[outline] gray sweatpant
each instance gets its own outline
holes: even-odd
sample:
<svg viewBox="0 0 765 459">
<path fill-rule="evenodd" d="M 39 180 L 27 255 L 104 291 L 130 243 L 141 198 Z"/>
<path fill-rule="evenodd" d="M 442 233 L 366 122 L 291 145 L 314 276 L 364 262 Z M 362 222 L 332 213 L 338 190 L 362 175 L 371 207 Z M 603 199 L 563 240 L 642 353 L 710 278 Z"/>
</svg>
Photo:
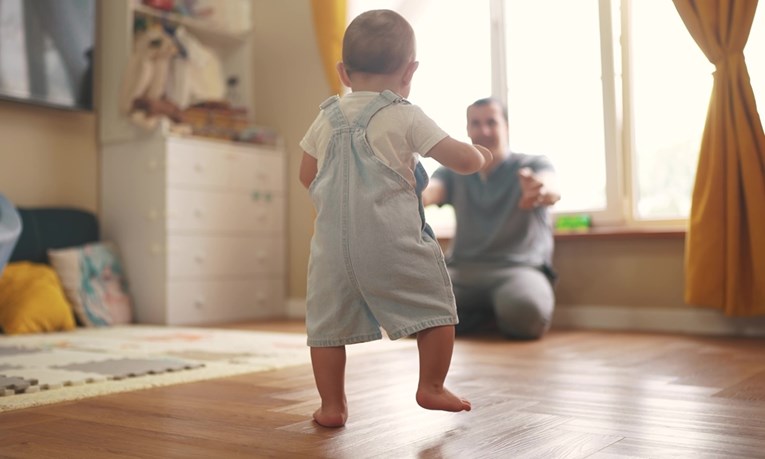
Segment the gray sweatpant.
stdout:
<svg viewBox="0 0 765 459">
<path fill-rule="evenodd" d="M 553 289 L 550 279 L 540 270 L 532 267 L 522 266 L 500 268 L 470 263 L 470 264 L 450 265 L 448 269 L 452 280 L 460 322 L 456 327 L 457 333 L 467 333 L 481 329 L 486 323 L 494 319 L 501 333 L 509 338 L 520 339 L 538 339 L 550 328 L 555 300 Z"/>
</svg>

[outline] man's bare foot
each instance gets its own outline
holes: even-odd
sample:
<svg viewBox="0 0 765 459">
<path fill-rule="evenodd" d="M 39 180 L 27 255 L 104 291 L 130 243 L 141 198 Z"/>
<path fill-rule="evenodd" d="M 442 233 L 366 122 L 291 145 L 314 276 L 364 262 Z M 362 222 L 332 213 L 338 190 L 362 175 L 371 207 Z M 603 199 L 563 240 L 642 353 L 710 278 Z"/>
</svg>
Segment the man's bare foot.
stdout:
<svg viewBox="0 0 765 459">
<path fill-rule="evenodd" d="M 466 411 L 471 411 L 471 405 L 469 401 L 460 398 L 445 388 L 425 388 L 419 387 L 417 391 L 416 398 L 417 403 L 423 408 L 433 410 L 440 410 L 453 412 Z"/>
<path fill-rule="evenodd" d="M 345 425 L 347 418 L 347 410 L 335 411 L 326 410 L 323 408 L 319 408 L 314 412 L 313 417 L 315 422 L 325 427 L 341 427 Z"/>
</svg>

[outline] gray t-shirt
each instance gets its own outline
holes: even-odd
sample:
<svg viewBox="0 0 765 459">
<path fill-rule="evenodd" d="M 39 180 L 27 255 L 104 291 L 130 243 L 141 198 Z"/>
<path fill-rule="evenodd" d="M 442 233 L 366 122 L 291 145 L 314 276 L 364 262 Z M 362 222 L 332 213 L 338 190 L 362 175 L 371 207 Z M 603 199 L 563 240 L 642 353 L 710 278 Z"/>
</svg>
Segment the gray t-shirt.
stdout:
<svg viewBox="0 0 765 459">
<path fill-rule="evenodd" d="M 518 205 L 522 194 L 518 174 L 519 169 L 527 166 L 535 172 L 554 169 L 549 160 L 542 156 L 512 153 L 483 181 L 478 173 L 466 176 L 458 174 L 444 167 L 440 168 L 433 174 L 433 178 L 441 181 L 446 187 L 446 199 L 444 203 L 453 205 L 457 221 L 455 236 L 449 256 L 449 264 L 472 263 L 495 263 L 499 266 L 510 266 L 525 265 L 551 271 L 553 247 L 553 232 L 548 207 L 541 207 L 530 210 L 519 209 Z"/>
</svg>

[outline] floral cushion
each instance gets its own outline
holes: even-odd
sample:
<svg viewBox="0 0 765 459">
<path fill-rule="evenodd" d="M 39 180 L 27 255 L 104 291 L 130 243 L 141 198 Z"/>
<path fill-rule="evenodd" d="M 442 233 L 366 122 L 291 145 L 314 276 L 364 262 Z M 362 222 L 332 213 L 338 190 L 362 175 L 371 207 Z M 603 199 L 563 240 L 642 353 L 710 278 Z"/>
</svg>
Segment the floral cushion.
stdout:
<svg viewBox="0 0 765 459">
<path fill-rule="evenodd" d="M 89 327 L 131 323 L 132 319 L 132 301 L 128 293 L 126 278 L 121 260 L 116 246 L 108 242 L 98 242 L 72 248 L 49 250 L 48 255 L 51 263 L 59 277 L 79 323 Z"/>
</svg>

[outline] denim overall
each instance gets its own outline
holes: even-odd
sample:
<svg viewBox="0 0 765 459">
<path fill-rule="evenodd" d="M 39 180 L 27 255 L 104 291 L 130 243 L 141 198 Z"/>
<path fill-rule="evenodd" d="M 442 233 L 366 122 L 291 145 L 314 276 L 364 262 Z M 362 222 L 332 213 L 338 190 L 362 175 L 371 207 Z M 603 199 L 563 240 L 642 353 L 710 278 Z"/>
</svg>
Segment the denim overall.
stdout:
<svg viewBox="0 0 765 459">
<path fill-rule="evenodd" d="M 309 189 L 317 212 L 308 270 L 307 315 L 306 320 L 309 346 L 323 347 L 343 345 L 381 339 L 381 326 L 391 339 L 397 339 L 431 327 L 457 324 L 457 317 L 451 283 L 440 247 L 424 220 L 420 193 L 427 183 L 427 175 L 418 161 L 416 171 L 417 187 L 413 188 L 409 182 L 375 156 L 366 138 L 367 125 L 376 113 L 392 104 L 409 103 L 392 92 L 386 90 L 366 106 L 353 123 L 349 123 L 339 106 L 339 99 L 336 95 L 320 105 L 332 124 L 333 132 L 322 167 Z"/>
</svg>

